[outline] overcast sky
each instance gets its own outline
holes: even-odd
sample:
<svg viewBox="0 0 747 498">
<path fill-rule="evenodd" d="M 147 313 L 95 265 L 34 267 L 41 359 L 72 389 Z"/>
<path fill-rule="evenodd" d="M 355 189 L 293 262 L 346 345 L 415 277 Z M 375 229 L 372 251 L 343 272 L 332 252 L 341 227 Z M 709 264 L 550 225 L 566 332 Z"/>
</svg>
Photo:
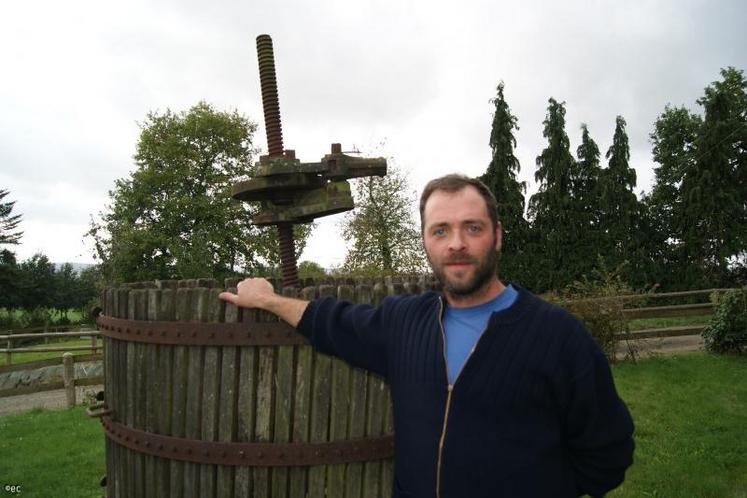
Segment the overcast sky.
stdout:
<svg viewBox="0 0 747 498">
<path fill-rule="evenodd" d="M 747 1 L 524 1 L 315 1 L 261 0 L 243 1 L 26 1 L 4 2 L 0 17 L 0 188 L 12 191 L 5 200 L 17 200 L 14 212 L 23 214 L 23 244 L 14 248 L 20 261 L 42 251 L 54 262 L 93 262 L 91 243 L 82 240 L 90 219 L 104 208 L 115 179 L 129 176 L 139 125 L 149 111 L 184 111 L 202 99 L 222 110 L 237 110 L 260 124 L 255 143 L 266 149 L 254 38 L 263 32 L 273 36 L 285 146 L 303 161 L 318 161 L 333 141 L 388 157 L 408 174 L 413 190 L 419 191 L 430 178 L 453 171 L 475 176 L 484 172 L 490 160 L 489 137 L 495 88 L 502 79 L 506 98 L 519 123 L 517 155 L 521 164 L 521 177 L 534 193 L 535 159 L 545 145 L 541 130 L 549 96 L 567 103 L 566 128 L 574 155 L 580 140 L 580 125 L 585 122 L 603 154 L 610 145 L 617 114 L 627 119 L 632 163 L 638 174 L 636 193 L 651 190 L 654 166 L 649 138 L 655 119 L 669 102 L 701 112 L 696 103 L 706 85 L 719 78 L 719 68 L 731 66 L 747 70 Z M 341 263 L 346 252 L 338 233 L 339 214 L 321 222 L 301 259 L 312 259 L 327 267 Z"/>
</svg>

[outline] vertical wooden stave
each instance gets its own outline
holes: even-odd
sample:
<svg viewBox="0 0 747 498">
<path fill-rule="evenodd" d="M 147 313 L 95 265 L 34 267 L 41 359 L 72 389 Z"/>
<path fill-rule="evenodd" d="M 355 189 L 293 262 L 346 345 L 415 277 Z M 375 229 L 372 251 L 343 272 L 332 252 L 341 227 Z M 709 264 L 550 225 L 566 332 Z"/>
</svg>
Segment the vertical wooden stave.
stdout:
<svg viewBox="0 0 747 498">
<path fill-rule="evenodd" d="M 221 348 L 214 346 L 205 346 L 204 351 L 204 363 L 201 402 L 202 411 L 201 416 L 200 439 L 204 441 L 217 441 L 218 408 L 220 385 L 220 362 Z M 212 304 L 213 296 L 211 290 L 205 287 L 200 286 L 195 288 L 193 296 L 196 303 L 195 309 L 196 313 L 195 320 L 202 322 L 215 322 L 220 321 L 220 315 L 216 316 L 216 307 Z M 199 468 L 199 497 L 210 498 L 216 496 L 216 465 L 202 464 Z M 203 278 L 197 283 L 204 284 Z"/>
<path fill-rule="evenodd" d="M 310 419 L 313 376 L 312 364 L 313 350 L 310 345 L 301 345 L 295 347 L 296 362 L 295 367 L 293 410 L 292 417 L 293 421 L 292 436 L 292 442 L 308 442 L 310 434 Z M 297 466 L 289 469 L 289 497 L 305 497 L 307 490 L 307 481 L 310 468 Z M 309 301 L 316 297 L 316 287 L 309 286 L 302 290 L 302 299 Z"/>
<path fill-rule="evenodd" d="M 272 442 L 272 434 L 275 364 L 276 346 L 261 346 L 257 348 L 257 364 L 256 407 L 254 437 L 256 442 Z M 258 466 L 253 469 L 254 498 L 271 498 L 270 489 L 270 468 L 265 466 Z M 266 323 L 277 319 L 272 314 L 262 311 L 258 311 L 259 323 Z"/>
<path fill-rule="evenodd" d="M 329 356 L 314 352 L 313 357 L 313 383 L 310 428 L 310 441 L 315 442 L 321 442 L 328 441 L 329 435 L 329 423 L 332 369 L 332 360 Z M 318 465 L 309 468 L 308 487 L 309 496 L 320 497 L 325 496 L 327 466 Z M 335 289 L 327 284 L 319 287 L 319 298 L 336 295 Z"/>
<path fill-rule="evenodd" d="M 367 381 L 368 373 L 362 369 L 354 368 L 351 373 L 351 388 L 348 439 L 358 439 L 365 437 L 366 419 Z M 357 462 L 348 464 L 346 471 L 345 498 L 358 498 L 362 496 L 364 463 Z M 370 304 L 372 300 L 371 286 L 361 285 L 356 285 L 353 296 L 347 297 L 343 294 L 342 298 L 353 300 L 357 303 Z"/>
<path fill-rule="evenodd" d="M 112 338 L 107 337 L 103 337 L 102 341 L 104 348 L 104 391 L 105 401 L 109 409 L 113 409 L 116 394 L 114 384 L 114 374 L 115 376 L 114 359 L 115 352 Z M 117 455 L 115 444 L 105 437 L 106 465 L 107 486 L 106 495 L 112 498 L 116 498 L 119 492 L 117 484 L 116 470 L 118 466 Z M 114 300 L 115 290 L 112 288 L 107 288 L 104 292 L 104 298 L 102 302 L 102 311 L 104 316 L 114 316 Z"/>
<path fill-rule="evenodd" d="M 185 437 L 185 422 L 187 379 L 187 347 L 180 345 L 174 347 L 172 363 L 172 406 L 170 426 L 172 435 L 176 437 Z M 184 494 L 184 484 L 185 466 L 184 462 L 177 460 L 170 460 L 169 498 L 182 498 Z M 176 321 L 188 321 L 190 313 L 190 292 L 186 285 L 181 287 L 181 280 L 180 285 L 176 290 L 175 315 Z"/>
<path fill-rule="evenodd" d="M 218 440 L 228 442 L 236 440 L 237 424 L 236 412 L 238 408 L 238 387 L 240 366 L 239 361 L 239 347 L 223 347 L 220 360 L 220 377 L 218 431 Z M 236 476 L 236 469 L 231 466 L 217 466 L 217 497 L 236 496 L 234 488 Z M 226 312 L 222 301 L 218 299 L 219 290 L 213 288 L 211 302 L 211 316 L 220 320 Z"/>
<path fill-rule="evenodd" d="M 201 405 L 202 397 L 204 358 L 204 349 L 200 346 L 187 346 L 187 379 L 185 407 L 185 417 L 184 436 L 188 439 L 196 440 L 200 438 L 202 406 Z M 200 489 L 199 481 L 200 475 L 200 464 L 185 461 L 184 468 L 184 487 L 185 495 L 189 496 Z M 200 291 L 196 286 L 196 280 L 188 280 L 190 300 L 188 321 L 199 321 L 201 309 L 207 303 L 201 298 Z"/>
<path fill-rule="evenodd" d="M 329 441 L 345 441 L 348 437 L 348 425 L 350 409 L 350 380 L 351 368 L 342 359 L 332 358 L 332 374 L 330 408 L 330 426 Z M 343 498 L 345 490 L 345 473 L 347 464 L 334 464 L 327 467 L 327 497 L 332 498 Z M 338 285 L 336 291 L 338 300 L 353 301 L 353 287 L 346 285 Z"/>
<path fill-rule="evenodd" d="M 239 349 L 239 366 L 237 420 L 236 441 L 249 442 L 254 441 L 254 434 L 256 403 L 256 347 L 244 346 Z M 248 467 L 240 467 L 235 470 L 234 489 L 234 495 L 238 497 L 249 497 L 253 495 L 254 489 L 254 468 Z M 251 335 L 252 331 L 251 323 L 256 322 L 256 314 L 254 310 L 240 309 L 233 304 L 227 303 L 225 309 L 225 321 L 229 323 L 244 322 L 248 324 L 246 333 Z M 229 291 L 236 293 L 236 288 L 227 285 Z"/>
<path fill-rule="evenodd" d="M 273 441 L 284 443 L 291 441 L 292 415 L 294 372 L 294 346 L 277 346 L 277 362 L 274 386 L 275 391 Z M 271 496 L 289 496 L 289 469 L 285 467 L 277 467 L 272 469 L 272 479 Z M 282 293 L 285 297 L 297 298 L 297 289 L 292 287 L 284 289 Z"/>
<path fill-rule="evenodd" d="M 157 412 L 156 423 L 156 432 L 163 435 L 171 435 L 171 427 L 173 388 L 173 347 L 169 345 L 158 345 L 157 349 L 158 363 L 158 375 L 160 387 L 159 392 L 161 409 Z M 176 281 L 167 281 L 173 284 L 158 285 L 161 290 L 161 298 L 156 313 L 156 319 L 160 321 L 175 321 L 176 296 L 175 287 Z M 156 465 L 156 494 L 159 498 L 170 496 L 170 482 L 171 464 L 170 460 L 163 458 L 157 458 Z M 165 281 L 159 281 L 158 284 Z"/>
</svg>

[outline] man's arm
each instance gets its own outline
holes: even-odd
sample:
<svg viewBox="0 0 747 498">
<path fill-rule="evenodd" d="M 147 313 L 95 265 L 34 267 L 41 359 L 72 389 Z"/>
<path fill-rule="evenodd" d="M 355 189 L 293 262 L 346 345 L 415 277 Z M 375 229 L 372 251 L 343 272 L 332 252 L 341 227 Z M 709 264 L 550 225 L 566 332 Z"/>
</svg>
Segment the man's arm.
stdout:
<svg viewBox="0 0 747 498">
<path fill-rule="evenodd" d="M 237 294 L 226 292 L 219 293 L 219 298 L 238 306 L 248 308 L 258 308 L 271 312 L 292 326 L 296 328 L 309 303 L 308 301 L 284 297 L 274 292 L 274 287 L 264 278 L 248 278 L 238 283 Z"/>
</svg>

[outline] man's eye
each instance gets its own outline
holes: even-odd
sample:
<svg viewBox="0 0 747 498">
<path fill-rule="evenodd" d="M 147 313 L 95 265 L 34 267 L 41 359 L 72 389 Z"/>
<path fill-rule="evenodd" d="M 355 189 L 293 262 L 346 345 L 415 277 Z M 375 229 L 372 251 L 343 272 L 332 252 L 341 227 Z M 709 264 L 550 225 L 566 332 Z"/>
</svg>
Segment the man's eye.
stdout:
<svg viewBox="0 0 747 498">
<path fill-rule="evenodd" d="M 442 228 L 438 228 L 433 231 L 433 235 L 436 236 L 442 236 L 445 234 L 445 230 Z"/>
<path fill-rule="evenodd" d="M 469 225 L 467 228 L 468 231 L 474 233 L 480 232 L 481 231 L 481 227 L 477 225 Z"/>
</svg>

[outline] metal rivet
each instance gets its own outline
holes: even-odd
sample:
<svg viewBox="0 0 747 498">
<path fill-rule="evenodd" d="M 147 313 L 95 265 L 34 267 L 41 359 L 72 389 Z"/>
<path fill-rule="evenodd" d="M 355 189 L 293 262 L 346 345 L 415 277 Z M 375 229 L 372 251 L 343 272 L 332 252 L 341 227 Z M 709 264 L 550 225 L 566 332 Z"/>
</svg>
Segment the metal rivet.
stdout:
<svg viewBox="0 0 747 498">
<path fill-rule="evenodd" d="M 233 332 L 231 332 L 227 335 L 229 335 L 229 338 L 233 339 L 234 335 Z"/>
<path fill-rule="evenodd" d="M 186 452 L 189 456 L 190 454 L 191 456 L 192 452 L 191 448 L 188 448 Z"/>
<path fill-rule="evenodd" d="M 140 329 L 136 329 L 136 335 L 140 335 L 141 334 L 141 330 Z"/>
<path fill-rule="evenodd" d="M 251 332 L 247 332 L 247 338 L 250 339 L 251 339 L 252 336 Z"/>
<path fill-rule="evenodd" d="M 163 337 L 167 336 L 166 335 L 166 332 L 165 331 L 161 331 L 161 334 L 159 334 Z"/>
<path fill-rule="evenodd" d="M 242 449 L 240 452 L 239 450 L 239 455 L 242 459 L 245 458 L 246 455 L 244 451 Z"/>
<path fill-rule="evenodd" d="M 209 457 L 209 451 L 204 451 L 203 454 L 205 457 Z"/>
<path fill-rule="evenodd" d="M 196 337 L 197 333 L 196 335 L 196 332 L 192 332 L 191 336 L 192 338 Z"/>
<path fill-rule="evenodd" d="M 148 331 L 148 336 L 152 336 L 153 334 L 153 332 L 152 331 Z"/>
<path fill-rule="evenodd" d="M 158 450 L 163 450 L 164 447 L 163 444 L 159 444 L 158 446 Z"/>
<path fill-rule="evenodd" d="M 177 338 L 181 337 L 181 333 L 179 332 L 177 332 L 176 335 Z"/>
<path fill-rule="evenodd" d="M 265 331 L 265 337 L 268 338 L 272 335 L 271 334 L 268 330 L 266 333 Z"/>
<path fill-rule="evenodd" d="M 262 457 L 264 456 L 262 451 L 260 451 L 257 453 L 257 457 L 260 459 L 264 458 Z"/>
<path fill-rule="evenodd" d="M 227 455 L 227 452 L 225 451 L 224 450 L 221 454 L 221 455 L 224 459 Z"/>
<path fill-rule="evenodd" d="M 213 338 L 215 338 L 215 333 L 210 333 L 209 337 L 212 339 Z"/>
</svg>

